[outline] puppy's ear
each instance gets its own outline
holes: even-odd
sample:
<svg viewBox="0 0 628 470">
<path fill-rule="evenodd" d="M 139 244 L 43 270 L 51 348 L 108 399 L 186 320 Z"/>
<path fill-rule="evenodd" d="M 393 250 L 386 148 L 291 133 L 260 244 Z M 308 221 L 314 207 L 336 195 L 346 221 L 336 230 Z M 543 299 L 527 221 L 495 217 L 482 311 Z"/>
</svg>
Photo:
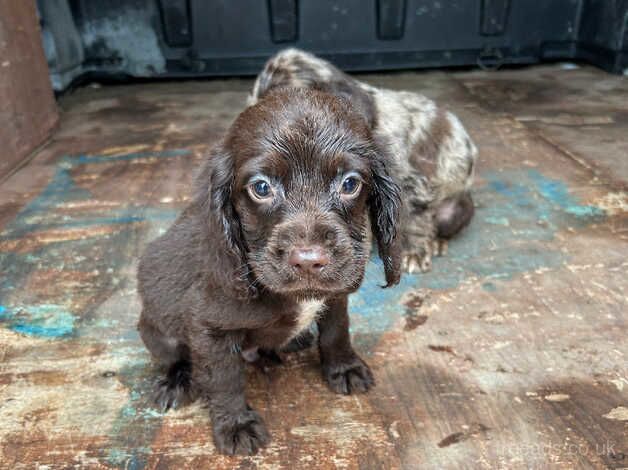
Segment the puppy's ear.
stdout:
<svg viewBox="0 0 628 470">
<path fill-rule="evenodd" d="M 321 87 L 322 91 L 330 92 L 335 95 L 343 99 L 356 111 L 363 117 L 371 129 L 376 125 L 376 110 L 373 97 L 359 87 L 354 81 L 348 77 L 346 80 L 334 82 L 325 85 L 325 87 Z"/>
<path fill-rule="evenodd" d="M 221 145 L 212 150 L 196 179 L 195 186 L 195 198 L 201 209 L 202 224 L 207 243 L 211 252 L 209 261 L 212 265 L 209 269 L 225 288 L 235 289 L 240 296 L 247 297 L 256 294 L 251 289 L 249 279 L 250 275 L 246 257 L 247 249 L 243 236 L 239 217 L 232 200 L 234 181 L 234 163 L 232 155 Z"/>
<path fill-rule="evenodd" d="M 386 283 L 385 287 L 389 287 L 399 283 L 401 274 L 400 261 L 400 252 L 398 236 L 401 202 L 401 189 L 392 176 L 384 158 L 376 157 L 371 162 L 372 182 L 371 193 L 369 197 L 369 207 L 372 231 L 378 246 L 379 255 L 384 264 Z"/>
</svg>

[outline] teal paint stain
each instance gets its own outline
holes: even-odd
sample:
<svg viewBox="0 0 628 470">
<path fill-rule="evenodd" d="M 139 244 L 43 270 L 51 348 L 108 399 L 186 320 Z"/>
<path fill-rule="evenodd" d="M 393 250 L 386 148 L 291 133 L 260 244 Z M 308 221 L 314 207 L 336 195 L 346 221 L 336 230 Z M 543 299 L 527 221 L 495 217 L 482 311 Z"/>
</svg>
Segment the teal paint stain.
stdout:
<svg viewBox="0 0 628 470">
<path fill-rule="evenodd" d="M 0 324 L 4 324 L 10 329 L 18 333 L 32 336 L 48 338 L 60 338 L 70 336 L 74 330 L 75 316 L 61 306 L 49 304 L 43 304 L 41 305 L 33 305 L 22 307 L 13 307 L 9 309 L 5 307 L 0 308 Z"/>
<path fill-rule="evenodd" d="M 134 417 L 137 415 L 137 410 L 130 405 L 126 405 L 121 411 L 121 416 L 125 418 L 129 418 Z"/>
<path fill-rule="evenodd" d="M 120 449 L 108 449 L 107 456 L 106 460 L 111 464 L 116 465 L 123 465 L 126 461 L 131 459 L 131 454 L 127 452 Z"/>
<path fill-rule="evenodd" d="M 140 458 L 133 452 L 126 451 L 119 449 L 110 449 L 106 459 L 109 464 L 128 470 L 140 470 L 145 468 L 146 462 L 145 463 L 146 458 Z M 135 450 L 146 456 L 150 454 L 151 450 L 150 448 L 139 448 Z"/>
<path fill-rule="evenodd" d="M 486 282 L 482 284 L 482 287 L 485 291 L 490 292 L 494 292 L 497 290 L 497 286 L 494 283 L 490 282 Z"/>
<path fill-rule="evenodd" d="M 410 290 L 420 287 L 435 289 L 452 289 L 471 276 L 496 279 L 507 279 L 516 274 L 546 266 L 558 266 L 565 259 L 561 253 L 547 248 L 543 243 L 553 240 L 555 232 L 567 226 L 589 223 L 593 218 L 602 215 L 603 211 L 595 207 L 579 204 L 561 181 L 548 179 L 536 170 L 483 174 L 487 184 L 473 192 L 478 205 L 476 216 L 470 228 L 450 244 L 450 249 L 447 257 L 434 259 L 434 267 L 431 273 L 404 276 L 400 285 L 392 289 L 381 289 L 382 275 L 381 263 L 376 258 L 368 264 L 365 281 L 359 292 L 351 298 L 351 303 L 356 331 L 384 331 L 403 310 L 399 303 L 400 296 Z M 165 222 L 175 218 L 178 212 L 172 209 L 148 208 L 128 208 L 107 210 L 105 215 L 86 214 L 76 218 L 50 217 L 56 208 L 68 202 L 89 198 L 90 194 L 73 183 L 70 170 L 80 165 L 132 160 L 138 158 L 168 158 L 186 155 L 186 150 L 155 154 L 132 154 L 113 157 L 95 156 L 63 157 L 54 177 L 43 193 L 23 210 L 0 238 L 15 238 L 34 231 L 59 227 L 78 227 L 99 224 L 131 224 L 145 220 Z M 14 293 L 16 284 L 45 259 L 55 265 L 67 266 L 67 261 L 51 247 L 45 247 L 34 256 L 9 253 L 0 257 L 0 267 L 11 275 L 0 281 L 0 296 Z M 101 238 L 60 242 L 84 252 L 99 243 L 106 251 L 101 257 L 123 263 L 128 260 L 120 259 L 116 245 L 120 237 L 128 237 L 124 233 L 112 237 L 103 246 Z M 44 330 L 36 325 L 31 328 L 25 324 L 22 330 L 33 334 L 45 334 Z M 84 270 L 94 265 L 88 256 Z M 63 329 L 48 332 L 62 334 Z M 16 266 L 26 267 L 16 272 Z"/>
<path fill-rule="evenodd" d="M 142 229 L 135 228 L 135 224 L 146 221 L 167 224 L 176 218 L 179 212 L 172 208 L 127 206 L 104 209 L 97 208 L 83 211 L 77 216 L 58 211 L 70 202 L 91 200 L 93 194 L 75 184 L 72 171 L 83 165 L 101 164 L 149 158 L 173 158 L 188 155 L 187 149 L 162 152 L 129 154 L 114 157 L 97 155 L 65 156 L 59 160 L 51 179 L 42 192 L 20 210 L 15 219 L 6 225 L 0 236 L 0 241 L 17 240 L 44 230 L 57 229 L 87 228 L 99 225 L 107 226 L 118 225 L 123 227 L 105 237 L 99 236 L 73 240 L 62 240 L 37 246 L 30 253 L 0 252 L 0 303 L 13 306 L 28 304 L 27 300 L 33 293 L 24 293 L 21 287 L 33 273 L 43 268 L 48 270 L 88 272 L 99 269 L 101 273 L 95 281 L 93 298 L 102 298 L 122 287 L 118 282 L 118 268 L 128 264 L 128 256 L 121 247 L 134 242 L 135 232 Z M 76 316 L 60 307 L 45 307 L 12 308 L 1 312 L 0 325 L 26 335 L 53 338 L 60 338 L 77 334 L 76 325 L 81 322 L 83 317 L 89 317 L 90 309 L 95 309 L 100 301 L 96 300 L 90 307 Z M 72 292 L 70 287 L 65 297 L 71 298 Z"/>
<path fill-rule="evenodd" d="M 125 161 L 131 161 L 139 159 L 154 158 L 171 158 L 189 155 L 189 151 L 185 149 L 174 149 L 160 152 L 138 152 L 114 156 L 98 155 L 80 155 L 76 157 L 68 157 L 64 161 L 67 165 L 72 166 L 76 164 L 83 164 L 106 163 Z"/>
<path fill-rule="evenodd" d="M 188 155 L 190 151 L 184 150 L 174 150 L 165 152 L 145 153 L 136 153 L 112 157 L 95 155 L 91 156 L 83 155 L 75 157 L 67 156 L 61 158 L 57 164 L 57 168 L 51 180 L 44 190 L 32 201 L 23 208 L 12 222 L 8 224 L 0 236 L 0 240 L 14 239 L 22 237 L 30 232 L 54 228 L 68 228 L 95 225 L 130 224 L 155 218 L 169 220 L 174 220 L 177 212 L 169 209 L 160 209 L 129 207 L 108 209 L 106 217 L 102 215 L 102 211 L 98 210 L 96 215 L 86 215 L 75 218 L 67 215 L 60 217 L 51 217 L 57 208 L 70 202 L 88 200 L 92 198 L 90 192 L 76 185 L 72 177 L 71 171 L 83 165 L 107 163 L 149 158 L 173 158 Z"/>
<path fill-rule="evenodd" d="M 552 245 L 556 232 L 571 227 L 583 227 L 604 217 L 604 211 L 594 206 L 580 204 L 562 181 L 548 178 L 535 170 L 515 170 L 502 172 L 487 172 L 481 175 L 487 184 L 472 190 L 477 205 L 476 214 L 470 226 L 449 244 L 447 256 L 433 258 L 433 269 L 427 273 L 412 275 L 404 274 L 399 285 L 393 288 L 382 289 L 378 286 L 383 282 L 383 268 L 379 259 L 374 255 L 368 265 L 365 280 L 361 288 L 350 299 L 350 308 L 353 333 L 362 337 L 373 336 L 375 340 L 404 314 L 405 308 L 400 302 L 403 295 L 418 288 L 441 290 L 456 288 L 460 283 L 472 277 L 484 280 L 482 287 L 486 292 L 494 292 L 497 288 L 491 280 L 507 280 L 519 274 L 544 267 L 553 268 L 560 266 L 568 260 L 565 254 Z"/>
<path fill-rule="evenodd" d="M 510 225 L 510 223 L 508 219 L 504 217 L 496 217 L 488 216 L 483 220 L 488 223 L 494 225 L 499 225 L 506 226 L 506 227 Z"/>
<path fill-rule="evenodd" d="M 565 184 L 558 180 L 548 179 L 536 170 L 529 170 L 528 174 L 531 180 L 534 181 L 539 192 L 542 196 L 563 210 L 567 213 L 575 216 L 581 218 L 600 217 L 605 215 L 605 211 L 597 207 L 588 205 L 580 205 L 577 201 L 569 192 Z"/>
<path fill-rule="evenodd" d="M 153 408 L 146 408 L 142 410 L 141 415 L 144 419 L 155 418 L 162 419 L 164 415 L 159 411 Z"/>
<path fill-rule="evenodd" d="M 157 432 L 161 426 L 164 415 L 153 408 L 152 404 L 155 382 L 155 371 L 149 366 L 146 353 L 139 358 L 129 361 L 125 367 L 119 372 L 118 377 L 129 390 L 129 398 L 126 404 L 122 408 L 108 433 L 109 439 L 103 459 L 107 464 L 140 470 L 146 467 L 147 461 L 152 452 L 151 445 Z"/>
<path fill-rule="evenodd" d="M 570 214 L 574 215 L 578 217 L 598 217 L 606 215 L 604 210 L 594 206 L 572 206 L 566 208 L 565 211 Z"/>
<path fill-rule="evenodd" d="M 171 222 L 175 220 L 180 211 L 174 209 L 144 210 L 139 215 L 128 215 L 129 209 L 108 209 L 112 216 L 108 217 L 83 217 L 75 219 L 69 215 L 65 221 L 54 221 L 38 222 L 28 229 L 26 233 L 35 233 L 47 230 L 56 229 L 61 229 L 84 228 L 92 226 L 115 225 L 128 225 L 141 222 L 149 221 Z M 11 233 L 8 229 L 0 239 L 1 241 L 18 240 L 24 236 L 26 232 L 15 231 Z M 66 243 L 64 240 L 56 243 Z M 77 240 L 71 240 L 72 243 Z"/>
</svg>

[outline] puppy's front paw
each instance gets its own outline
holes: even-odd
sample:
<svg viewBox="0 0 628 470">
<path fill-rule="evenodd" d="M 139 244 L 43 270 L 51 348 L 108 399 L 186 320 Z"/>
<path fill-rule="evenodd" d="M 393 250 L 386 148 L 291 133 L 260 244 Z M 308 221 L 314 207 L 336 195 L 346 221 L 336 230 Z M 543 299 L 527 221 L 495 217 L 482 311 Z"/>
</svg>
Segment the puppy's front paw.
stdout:
<svg viewBox="0 0 628 470">
<path fill-rule="evenodd" d="M 425 273 L 431 270 L 431 253 L 427 252 L 417 253 L 412 252 L 410 253 L 407 252 L 402 254 L 401 262 L 401 266 L 402 270 L 411 274 L 421 272 Z"/>
<path fill-rule="evenodd" d="M 414 250 L 404 250 L 402 253 L 401 264 L 402 270 L 409 273 L 428 272 L 432 269 L 432 256 L 442 256 L 446 254 L 448 245 L 446 240 L 438 239 L 423 243 Z"/>
<path fill-rule="evenodd" d="M 230 455 L 251 455 L 257 453 L 258 450 L 266 446 L 270 441 L 270 436 L 262 419 L 255 410 L 249 410 L 233 415 L 229 415 L 214 419 L 213 426 L 214 443 L 218 450 L 222 453 Z"/>
<path fill-rule="evenodd" d="M 372 372 L 366 363 L 356 355 L 349 361 L 341 363 L 327 364 L 323 364 L 323 374 L 325 379 L 332 390 L 337 393 L 341 394 L 362 393 L 368 391 L 375 383 Z"/>
</svg>

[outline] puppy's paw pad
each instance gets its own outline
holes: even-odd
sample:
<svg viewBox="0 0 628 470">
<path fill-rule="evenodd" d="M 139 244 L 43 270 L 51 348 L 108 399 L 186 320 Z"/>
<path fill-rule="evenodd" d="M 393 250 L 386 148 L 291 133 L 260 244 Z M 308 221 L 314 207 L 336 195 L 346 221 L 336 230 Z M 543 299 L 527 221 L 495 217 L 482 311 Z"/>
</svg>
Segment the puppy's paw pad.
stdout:
<svg viewBox="0 0 628 470">
<path fill-rule="evenodd" d="M 331 365 L 327 365 L 323 367 L 323 374 L 328 384 L 333 391 L 340 394 L 364 393 L 374 386 L 375 382 L 372 372 L 366 363 L 356 356 L 352 361 L 346 363 Z"/>
<path fill-rule="evenodd" d="M 214 434 L 214 443 L 218 450 L 222 453 L 230 455 L 252 455 L 256 453 L 270 442 L 270 436 L 262 419 L 254 410 L 248 410 L 236 415 L 232 415 L 215 420 L 213 428 Z"/>
</svg>

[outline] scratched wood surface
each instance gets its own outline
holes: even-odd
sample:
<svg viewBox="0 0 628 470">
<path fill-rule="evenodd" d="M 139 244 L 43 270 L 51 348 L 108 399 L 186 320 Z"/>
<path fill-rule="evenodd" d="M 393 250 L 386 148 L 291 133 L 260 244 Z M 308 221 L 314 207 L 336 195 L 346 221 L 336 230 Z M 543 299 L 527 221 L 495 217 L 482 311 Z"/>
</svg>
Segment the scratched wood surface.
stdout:
<svg viewBox="0 0 628 470">
<path fill-rule="evenodd" d="M 163 415 L 152 408 L 147 396 L 155 374 L 135 329 L 139 308 L 134 276 L 138 256 L 145 244 L 168 226 L 189 197 L 191 177 L 201 155 L 216 141 L 242 107 L 251 81 L 233 80 L 83 88 L 61 100 L 61 124 L 47 147 L 30 163 L 0 185 L 0 468 L 177 468 L 469 469 L 628 468 L 628 283 L 627 146 L 628 126 L 628 80 L 587 67 L 571 70 L 550 66 L 499 72 L 378 74 L 362 77 L 376 85 L 422 91 L 458 113 L 480 147 L 481 157 L 475 191 L 478 215 L 464 235 L 451 244 L 447 257 L 436 259 L 432 273 L 406 277 L 394 291 L 375 288 L 381 277 L 377 263 L 370 263 L 364 288 L 351 299 L 352 331 L 356 347 L 373 367 L 378 386 L 368 395 L 347 397 L 330 394 L 320 379 L 315 350 L 285 357 L 284 364 L 265 372 L 249 370 L 249 399 L 265 418 L 273 437 L 272 445 L 255 457 L 227 458 L 213 452 L 207 413 L 199 404 Z"/>
</svg>

